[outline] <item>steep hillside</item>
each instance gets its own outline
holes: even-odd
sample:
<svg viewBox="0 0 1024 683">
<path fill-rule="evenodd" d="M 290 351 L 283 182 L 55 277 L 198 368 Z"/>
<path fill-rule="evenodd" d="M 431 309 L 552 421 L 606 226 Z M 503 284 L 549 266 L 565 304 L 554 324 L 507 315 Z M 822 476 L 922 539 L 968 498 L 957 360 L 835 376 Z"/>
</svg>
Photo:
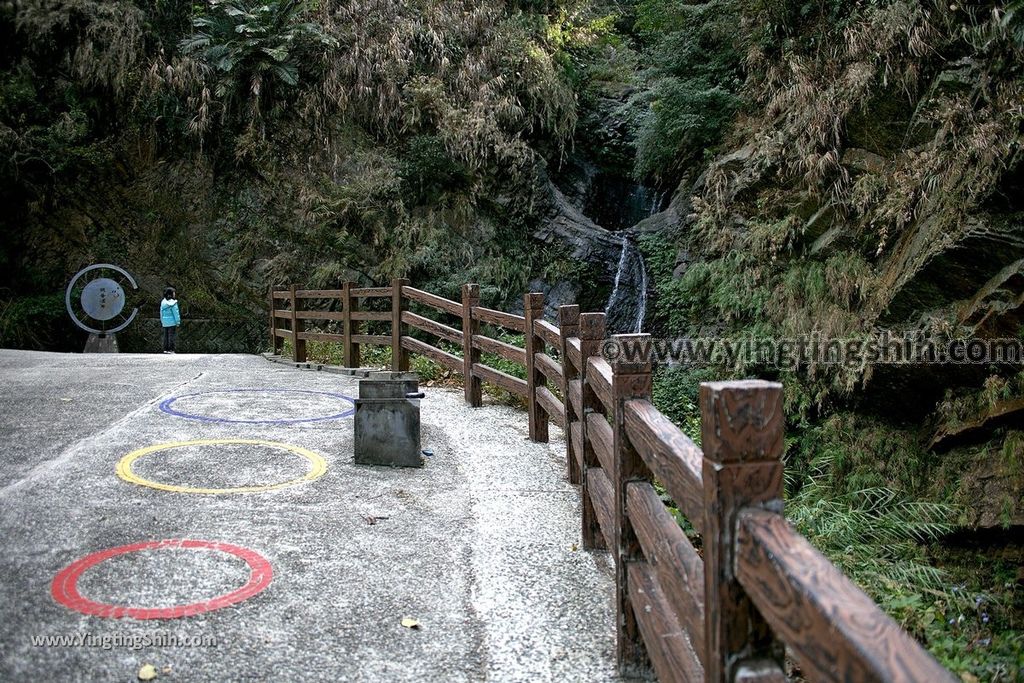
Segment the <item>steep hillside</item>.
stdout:
<svg viewBox="0 0 1024 683">
<path fill-rule="evenodd" d="M 7 346 L 76 349 L 82 340 L 64 319 L 62 291 L 69 276 L 91 261 L 119 262 L 138 276 L 148 306 L 169 282 L 179 287 L 189 317 L 261 317 L 267 286 L 288 282 L 327 287 L 349 279 L 370 285 L 405 275 L 422 287 L 453 298 L 461 282 L 478 281 L 489 304 L 512 308 L 524 290 L 544 290 L 551 304 L 577 301 L 587 310 L 608 309 L 611 330 L 648 330 L 661 339 L 765 340 L 775 356 L 809 338 L 838 342 L 841 359 L 719 356 L 660 368 L 655 398 L 661 408 L 696 436 L 698 382 L 735 375 L 778 378 L 786 385 L 789 442 L 787 492 L 791 520 L 965 680 L 1024 681 L 1024 369 L 1019 361 L 874 363 L 862 351 L 884 331 L 960 350 L 968 341 L 1024 343 L 1024 1 L 966 3 L 919 0 L 576 0 L 536 1 L 398 0 L 159 2 L 155 0 L 22 0 L 0 4 L 0 296 L 0 341 Z"/>
<path fill-rule="evenodd" d="M 1021 149 L 1024 19 L 1012 6 L 959 7 L 919 2 L 808 5 L 790 14 L 742 11 L 745 83 L 739 92 L 744 101 L 713 160 L 683 181 L 670 208 L 644 243 L 660 266 L 657 322 L 665 330 L 795 339 L 817 333 L 824 339 L 865 341 L 881 330 L 938 340 L 1022 340 L 1024 333 L 1024 179 Z M 1005 427 L 1021 421 L 994 418 L 1017 412 L 1010 404 L 1021 396 L 1020 363 L 831 364 L 813 361 L 777 370 L 787 381 L 789 408 L 809 419 L 848 409 L 903 429 L 921 429 L 924 442 L 944 451 L 963 442 L 1009 439 L 1011 452 L 1021 436 Z M 987 502 L 1005 508 L 1002 517 L 979 513 L 971 522 L 1024 524 L 1020 496 Z M 976 433 L 952 439 L 972 420 Z M 741 373 L 770 370 L 752 361 Z M 923 489 L 924 481 L 892 482 Z M 1004 477 L 1020 477 L 1010 466 Z M 664 251 L 674 245 L 674 261 Z"/>
<path fill-rule="evenodd" d="M 212 314 L 260 308 L 267 284 L 299 280 L 315 287 L 350 278 L 371 284 L 404 275 L 445 294 L 469 279 L 486 283 L 485 296 L 495 302 L 522 291 L 531 276 L 562 278 L 582 270 L 563 245 L 546 246 L 529 238 L 543 211 L 557 216 L 549 186 L 539 180 L 547 156 L 557 157 L 569 142 L 576 120 L 574 94 L 554 61 L 548 17 L 525 4 L 455 2 L 189 3 L 29 0 L 3 4 L 0 16 L 2 79 L 0 83 L 0 137 L 5 211 L 0 282 L 8 302 L 3 334 L 8 343 L 67 345 L 59 327 L 46 331 L 41 315 L 61 320 L 59 293 L 70 274 L 91 261 L 116 261 L 136 274 L 151 300 L 171 281 L 194 311 Z M 35 314 L 35 330 L 25 331 L 23 322 Z"/>
<path fill-rule="evenodd" d="M 657 285 L 651 326 L 662 334 L 755 340 L 831 339 L 863 346 L 884 330 L 958 349 L 957 340 L 999 340 L 1019 346 L 1024 337 L 1024 175 L 1021 146 L 1024 93 L 1024 6 L 1020 2 L 961 5 L 926 1 L 710 3 L 691 5 L 650 0 L 638 6 L 674 30 L 645 54 L 656 65 L 666 42 L 679 41 L 704 57 L 693 66 L 655 80 L 651 110 L 637 129 L 637 172 L 650 172 L 643 135 L 659 126 L 677 133 L 678 146 L 668 158 L 695 160 L 688 167 L 655 166 L 680 180 L 669 209 L 637 227 Z M 1024 510 L 1024 375 L 1020 362 L 874 364 L 860 355 L 838 362 L 765 358 L 665 369 L 659 383 L 661 399 L 684 424 L 691 420 L 698 381 L 723 374 L 777 377 L 785 382 L 791 415 L 790 490 L 792 519 L 930 645 L 949 666 L 985 680 L 1016 680 L 1021 675 L 1020 549 Z M 1001 604 L 999 619 L 957 605 L 957 591 L 974 592 L 976 605 Z M 959 528 L 992 527 L 993 532 L 948 535 Z M 982 544 L 958 545 L 975 534 Z"/>
</svg>

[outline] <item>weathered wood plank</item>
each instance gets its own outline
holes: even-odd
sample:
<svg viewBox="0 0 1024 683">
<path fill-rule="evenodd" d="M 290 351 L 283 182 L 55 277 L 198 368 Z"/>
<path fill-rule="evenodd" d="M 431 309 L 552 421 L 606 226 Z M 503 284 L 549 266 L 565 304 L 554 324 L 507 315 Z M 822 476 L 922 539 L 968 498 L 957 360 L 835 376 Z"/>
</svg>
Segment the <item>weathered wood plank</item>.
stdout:
<svg viewBox="0 0 1024 683">
<path fill-rule="evenodd" d="M 587 424 L 586 434 L 589 441 L 592 446 L 598 461 L 605 472 L 610 474 L 614 471 L 613 448 L 613 431 L 606 418 L 602 414 L 595 412 L 588 412 L 585 419 Z"/>
<path fill-rule="evenodd" d="M 290 290 L 274 290 L 273 293 L 273 298 L 276 299 L 286 300 L 290 298 Z"/>
<path fill-rule="evenodd" d="M 462 336 L 461 331 L 433 320 L 409 311 L 404 311 L 402 315 L 403 322 L 417 329 L 445 340 L 457 344 L 461 344 Z"/>
<path fill-rule="evenodd" d="M 741 661 L 755 659 L 774 660 L 778 669 L 783 670 L 783 648 L 736 578 L 735 537 L 737 515 L 745 507 L 761 505 L 782 509 L 784 424 L 781 384 L 760 381 L 702 383 L 700 389 L 703 453 L 704 523 L 702 531 L 705 578 L 705 655 L 703 659 L 707 683 L 733 683 Z"/>
<path fill-rule="evenodd" d="M 390 313 L 391 327 L 391 343 L 392 355 L 391 360 L 393 372 L 409 372 L 409 359 L 408 354 L 402 344 L 402 338 L 407 335 L 406 325 L 402 321 L 402 314 L 408 304 L 408 300 L 402 297 L 402 286 L 408 286 L 409 280 L 402 278 L 393 278 L 391 282 L 391 309 Z"/>
<path fill-rule="evenodd" d="M 576 415 L 583 415 L 582 402 L 582 384 L 580 379 L 573 379 L 568 384 L 568 396 Z"/>
<path fill-rule="evenodd" d="M 535 353 L 534 358 L 534 365 L 553 385 L 561 387 L 563 382 L 563 374 L 562 369 L 558 362 L 545 353 Z"/>
<path fill-rule="evenodd" d="M 546 443 L 549 439 L 548 413 L 538 404 L 537 389 L 546 385 L 548 379 L 536 366 L 536 355 L 545 351 L 545 342 L 536 332 L 536 322 L 542 319 L 544 308 L 544 294 L 537 292 L 524 293 L 524 348 L 524 360 L 527 382 L 527 406 L 529 433 L 532 441 Z"/>
<path fill-rule="evenodd" d="M 472 340 L 473 347 L 482 351 L 492 353 L 506 360 L 518 363 L 525 366 L 526 364 L 526 353 L 525 349 L 488 337 L 481 335 L 473 335 Z"/>
<path fill-rule="evenodd" d="M 657 576 L 651 566 L 643 562 L 630 562 L 627 567 L 629 590 L 632 600 L 632 607 L 650 659 L 659 683 L 696 683 L 704 680 L 704 671 L 691 643 L 672 611 L 668 606 Z"/>
<path fill-rule="evenodd" d="M 574 405 L 570 400 L 570 385 L 574 382 L 579 383 L 579 369 L 566 360 L 567 356 L 567 342 L 569 337 L 576 337 L 579 333 L 579 305 L 561 305 L 558 310 L 560 337 L 559 354 L 563 364 L 561 368 L 562 374 L 561 390 L 563 398 L 564 417 L 566 424 L 572 425 L 581 419 L 581 399 Z M 571 484 L 578 484 L 581 480 L 581 469 L 578 464 L 581 456 L 571 435 L 567 433 L 566 444 L 567 478 Z"/>
<path fill-rule="evenodd" d="M 558 327 L 547 321 L 542 319 L 538 319 L 534 320 L 534 332 L 543 339 L 545 343 L 556 349 L 560 349 L 561 339 L 560 331 Z"/>
<path fill-rule="evenodd" d="M 343 282 L 342 296 L 344 317 L 343 322 L 343 333 L 345 337 L 343 343 L 343 362 L 346 367 L 359 367 L 361 358 L 359 345 L 352 342 L 352 337 L 359 332 L 359 323 L 353 320 L 351 315 L 359 310 L 359 300 L 351 296 L 351 291 L 354 287 L 351 281 Z"/>
<path fill-rule="evenodd" d="M 603 549 L 611 547 L 605 544 L 605 537 L 600 527 L 589 491 L 588 474 L 591 469 L 600 469 L 600 463 L 587 435 L 588 425 L 587 419 L 580 419 L 583 468 L 581 468 L 581 501 L 582 505 L 581 524 L 581 532 L 582 542 L 585 549 Z M 597 354 L 605 337 L 605 313 L 581 313 L 579 319 L 579 348 L 581 357 L 585 359 Z M 590 412 L 602 413 L 602 405 L 593 388 L 590 375 L 594 375 L 585 360 L 579 366 L 581 381 L 582 411 L 578 414 L 583 418 Z"/>
<path fill-rule="evenodd" d="M 682 626 L 685 630 L 699 658 L 703 659 L 704 637 L 703 615 L 704 611 L 704 569 L 702 560 L 651 485 L 645 482 L 632 482 L 627 485 L 627 512 L 648 563 L 655 569 L 662 590 Z"/>
<path fill-rule="evenodd" d="M 483 322 L 513 330 L 521 333 L 525 333 L 525 317 L 479 306 L 473 307 L 473 317 Z"/>
<path fill-rule="evenodd" d="M 527 396 L 527 383 L 523 380 L 510 375 L 485 365 L 478 363 L 474 363 L 472 367 L 472 373 L 482 380 L 498 386 L 514 394 L 524 398 Z"/>
<path fill-rule="evenodd" d="M 292 284 L 289 291 L 291 307 L 291 329 L 294 333 L 292 338 L 293 342 L 292 348 L 294 361 L 299 363 L 306 362 L 307 358 L 307 351 L 306 344 L 302 336 L 304 329 L 304 323 L 298 316 L 299 312 L 303 306 L 301 300 L 297 295 L 298 290 L 297 286 Z"/>
<path fill-rule="evenodd" d="M 344 342 L 344 335 L 340 334 L 336 334 L 312 332 L 307 332 L 303 331 L 299 336 L 300 339 L 305 340 L 328 342 Z"/>
<path fill-rule="evenodd" d="M 298 318 L 308 320 L 322 320 L 343 321 L 345 317 L 344 311 L 326 311 L 302 310 L 297 313 Z"/>
<path fill-rule="evenodd" d="M 402 294 L 407 298 L 420 304 L 457 316 L 461 317 L 463 313 L 461 304 L 457 302 L 449 300 L 434 294 L 407 286 L 402 288 Z"/>
<path fill-rule="evenodd" d="M 478 407 L 482 405 L 482 390 L 480 378 L 474 373 L 474 366 L 480 362 L 480 351 L 473 346 L 472 338 L 480 333 L 480 322 L 473 316 L 473 310 L 479 303 L 479 285 L 472 283 L 466 283 L 462 289 L 462 327 L 463 333 L 462 340 L 464 371 L 464 389 L 466 402 L 473 407 Z"/>
<path fill-rule="evenodd" d="M 562 404 L 548 388 L 543 386 L 536 389 L 536 393 L 537 401 L 549 418 L 559 426 L 563 428 L 565 424 L 564 407 Z"/>
<path fill-rule="evenodd" d="M 391 342 L 391 337 L 388 335 L 374 335 L 356 334 L 352 336 L 352 344 L 362 344 L 382 346 L 390 346 Z"/>
<path fill-rule="evenodd" d="M 350 295 L 359 298 L 378 298 L 391 297 L 392 294 L 391 287 L 369 287 L 367 288 L 355 288 L 351 290 Z"/>
<path fill-rule="evenodd" d="M 866 681 L 954 683 L 957 679 L 941 665 L 805 539 L 793 530 L 782 516 L 771 511 L 747 508 L 738 515 L 736 570 L 740 583 L 767 621 L 787 645 L 809 679 L 825 681 Z"/>
<path fill-rule="evenodd" d="M 342 294 L 342 290 L 338 289 L 327 289 L 323 290 L 297 290 L 296 296 L 300 298 L 339 298 Z"/>
<path fill-rule="evenodd" d="M 582 362 L 581 343 L 579 338 L 568 338 L 566 346 L 567 356 L 577 369 L 582 369 Z"/>
<path fill-rule="evenodd" d="M 611 481 L 601 468 L 597 467 L 587 469 L 588 492 L 592 503 L 595 517 L 606 547 L 610 548 L 614 547 L 613 526 L 613 491 Z"/>
<path fill-rule="evenodd" d="M 444 351 L 412 337 L 402 337 L 402 346 L 409 351 L 426 357 L 460 374 L 464 371 L 462 358 Z"/>
<path fill-rule="evenodd" d="M 390 311 L 367 311 L 353 310 L 350 315 L 351 320 L 356 321 L 392 321 L 392 315 Z"/>
<path fill-rule="evenodd" d="M 677 505 L 699 532 L 703 525 L 702 451 L 684 433 L 648 401 L 640 400 L 630 400 L 625 403 L 625 428 L 631 443 L 651 470 L 655 478 L 662 483 Z"/>
<path fill-rule="evenodd" d="M 602 358 L 596 356 L 592 356 L 588 359 L 587 380 L 590 384 L 594 393 L 601 402 L 605 409 L 606 414 L 610 415 L 613 410 L 611 387 L 611 369 L 609 364 Z"/>
<path fill-rule="evenodd" d="M 279 328 L 275 328 L 275 336 L 290 339 L 292 338 L 292 333 L 291 331 Z"/>
<path fill-rule="evenodd" d="M 275 310 L 275 300 L 273 286 L 270 286 L 268 290 L 269 324 L 270 337 L 272 353 L 279 356 L 280 350 L 280 343 L 276 334 L 277 324 L 277 316 Z"/>
<path fill-rule="evenodd" d="M 652 474 L 629 440 L 623 428 L 625 401 L 635 399 L 650 400 L 652 388 L 652 364 L 646 359 L 637 361 L 621 355 L 610 362 L 613 411 L 608 415 L 611 421 L 614 501 L 613 511 L 615 534 L 615 545 L 617 636 L 616 651 L 620 674 L 644 674 L 648 658 L 641 631 L 635 617 L 626 569 L 628 565 L 644 561 L 643 550 L 627 511 L 627 484 L 632 481 L 651 482 Z M 630 349 L 636 344 L 649 345 L 649 334 L 617 335 L 614 338 L 621 348 Z"/>
<path fill-rule="evenodd" d="M 577 467 L 582 471 L 582 464 L 583 450 L 582 443 L 581 426 L 579 422 L 572 422 L 569 429 L 570 437 L 573 446 L 572 451 L 577 463 Z"/>
</svg>

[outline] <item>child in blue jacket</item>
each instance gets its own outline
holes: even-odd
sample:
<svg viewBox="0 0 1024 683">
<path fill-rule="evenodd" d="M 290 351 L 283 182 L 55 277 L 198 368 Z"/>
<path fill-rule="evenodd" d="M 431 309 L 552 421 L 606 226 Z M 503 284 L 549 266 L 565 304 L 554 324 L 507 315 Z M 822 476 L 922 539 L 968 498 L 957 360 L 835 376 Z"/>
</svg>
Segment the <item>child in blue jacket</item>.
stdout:
<svg viewBox="0 0 1024 683">
<path fill-rule="evenodd" d="M 160 315 L 163 328 L 163 353 L 175 353 L 176 338 L 177 328 L 180 324 L 180 312 L 178 302 L 175 297 L 176 294 L 173 288 L 169 287 L 164 290 L 164 298 L 161 303 L 160 308 Z"/>
</svg>

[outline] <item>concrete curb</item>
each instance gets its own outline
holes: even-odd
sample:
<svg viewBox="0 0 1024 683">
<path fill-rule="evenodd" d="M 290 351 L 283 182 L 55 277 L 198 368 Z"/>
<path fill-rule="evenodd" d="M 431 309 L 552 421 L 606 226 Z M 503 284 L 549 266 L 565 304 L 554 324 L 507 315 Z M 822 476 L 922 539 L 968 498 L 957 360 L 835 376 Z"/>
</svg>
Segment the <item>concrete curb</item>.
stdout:
<svg viewBox="0 0 1024 683">
<path fill-rule="evenodd" d="M 380 370 L 372 368 L 349 368 L 338 366 L 334 366 L 308 362 L 302 363 L 298 363 L 289 358 L 264 352 L 261 356 L 268 361 L 279 364 L 293 367 L 299 369 L 311 370 L 362 378 L 368 378 L 371 374 L 380 372 Z"/>
</svg>

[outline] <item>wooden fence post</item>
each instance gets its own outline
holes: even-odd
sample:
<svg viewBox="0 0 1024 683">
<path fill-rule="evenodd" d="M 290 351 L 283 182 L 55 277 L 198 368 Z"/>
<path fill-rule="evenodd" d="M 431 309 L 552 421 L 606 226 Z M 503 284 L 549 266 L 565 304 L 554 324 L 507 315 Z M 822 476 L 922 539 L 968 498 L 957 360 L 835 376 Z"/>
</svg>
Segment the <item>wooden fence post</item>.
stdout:
<svg viewBox="0 0 1024 683">
<path fill-rule="evenodd" d="M 580 484 L 580 467 L 572 436 L 572 424 L 580 422 L 581 416 L 576 414 L 575 408 L 571 400 L 569 389 L 572 381 L 578 380 L 580 376 L 580 370 L 571 362 L 568 350 L 568 339 L 578 337 L 580 313 L 578 305 L 561 305 L 559 311 L 560 347 L 559 352 L 563 369 L 563 382 L 561 388 L 564 402 L 566 451 L 568 480 L 572 484 Z"/>
<path fill-rule="evenodd" d="M 535 442 L 548 442 L 548 415 L 536 398 L 537 387 L 546 386 L 546 377 L 536 366 L 534 354 L 545 351 L 545 342 L 535 331 L 535 320 L 543 320 L 544 302 L 544 293 L 525 293 L 524 298 L 526 374 L 527 384 L 527 407 L 530 439 Z"/>
<path fill-rule="evenodd" d="M 402 337 L 407 335 L 406 325 L 402 321 L 402 313 L 407 307 L 407 301 L 402 294 L 402 286 L 409 286 L 409 280 L 402 278 L 394 278 L 391 283 L 392 291 L 392 336 L 391 340 L 392 354 L 392 372 L 407 372 L 409 368 L 409 354 L 402 346 Z"/>
<path fill-rule="evenodd" d="M 299 363 L 306 362 L 307 357 L 306 350 L 306 341 L 300 337 L 304 330 L 304 321 L 297 316 L 300 309 L 300 300 L 297 296 L 298 285 L 292 284 L 290 287 L 290 293 L 293 351 L 293 361 Z"/>
<path fill-rule="evenodd" d="M 589 413 L 602 410 L 602 404 L 599 398 L 590 387 L 587 368 L 589 357 L 598 355 L 605 335 L 605 313 L 584 313 L 580 315 L 581 377 L 582 408 L 583 413 L 580 417 L 581 446 L 583 451 L 581 478 L 582 520 L 582 541 L 584 549 L 605 549 L 606 545 L 591 498 L 588 481 L 588 469 L 601 466 L 593 447 L 589 442 L 587 426 L 587 417 Z"/>
<path fill-rule="evenodd" d="M 472 308 L 478 306 L 480 299 L 478 284 L 464 284 L 462 290 L 463 319 L 462 325 L 463 365 L 464 370 L 465 400 L 471 407 L 480 407 L 482 403 L 482 392 L 481 379 L 474 374 L 473 365 L 479 362 L 481 352 L 472 345 L 472 337 L 479 334 L 480 328 L 480 322 L 473 317 Z"/>
<path fill-rule="evenodd" d="M 352 312 L 358 309 L 358 300 L 352 296 L 351 291 L 354 287 L 355 283 L 347 281 L 342 284 L 343 314 L 343 361 L 346 367 L 355 368 L 360 367 L 360 358 L 359 345 L 353 343 L 352 338 L 356 331 L 356 324 L 352 317 Z"/>
<path fill-rule="evenodd" d="M 614 492 L 613 524 L 615 541 L 616 605 L 616 648 L 619 671 L 627 675 L 639 675 L 649 668 L 646 650 L 632 606 L 628 588 L 629 563 L 644 560 L 643 552 L 626 511 L 627 485 L 633 481 L 651 481 L 651 472 L 629 441 L 625 431 L 625 403 L 632 399 L 650 400 L 652 387 L 652 368 L 649 356 L 644 352 L 649 344 L 650 334 L 615 335 L 619 355 L 609 360 L 612 371 L 612 394 L 613 412 L 612 419 L 614 470 L 612 477 Z"/>
<path fill-rule="evenodd" d="M 277 335 L 276 316 L 276 301 L 274 295 L 274 286 L 270 284 L 269 291 L 270 319 L 270 332 L 271 350 L 274 355 L 278 355 L 280 348 L 280 340 Z"/>
<path fill-rule="evenodd" d="M 349 303 L 349 298 L 350 282 L 342 282 L 340 300 L 342 316 L 341 326 L 342 342 L 342 364 L 346 367 L 350 367 L 350 331 L 351 315 Z"/>
<path fill-rule="evenodd" d="M 731 683 L 742 670 L 758 670 L 757 680 L 786 680 L 782 675 L 783 649 L 736 579 L 735 572 L 735 535 L 737 514 L 744 507 L 767 507 L 781 513 L 783 490 L 784 419 L 781 383 L 749 381 L 702 383 L 700 390 L 702 428 L 704 511 L 703 543 L 705 574 L 705 680 L 710 683 Z"/>
</svg>

